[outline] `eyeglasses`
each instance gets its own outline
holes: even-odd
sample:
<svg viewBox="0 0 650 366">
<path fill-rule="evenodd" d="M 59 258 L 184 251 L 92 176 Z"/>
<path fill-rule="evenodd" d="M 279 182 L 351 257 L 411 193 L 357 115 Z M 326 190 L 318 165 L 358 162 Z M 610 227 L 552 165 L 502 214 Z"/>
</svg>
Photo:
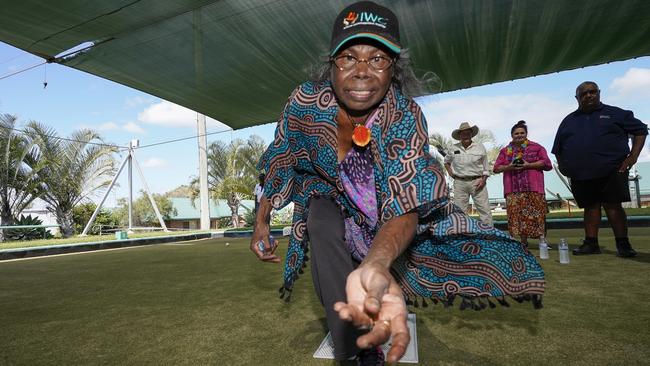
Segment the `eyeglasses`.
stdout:
<svg viewBox="0 0 650 366">
<path fill-rule="evenodd" d="M 360 59 L 352 55 L 347 54 L 345 55 L 340 55 L 332 59 L 332 61 L 341 71 L 346 70 L 350 70 L 357 66 L 357 64 L 362 62 L 366 62 L 370 68 L 376 71 L 381 72 L 389 68 L 393 64 L 393 60 L 389 58 L 381 56 L 374 56 L 367 59 Z"/>
</svg>

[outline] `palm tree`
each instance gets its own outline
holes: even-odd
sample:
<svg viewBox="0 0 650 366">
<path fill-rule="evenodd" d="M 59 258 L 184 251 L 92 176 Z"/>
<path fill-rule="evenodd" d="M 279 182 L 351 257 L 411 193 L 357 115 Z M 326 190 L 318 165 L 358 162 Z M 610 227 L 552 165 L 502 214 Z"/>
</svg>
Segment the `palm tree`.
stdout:
<svg viewBox="0 0 650 366">
<path fill-rule="evenodd" d="M 73 132 L 68 139 L 60 139 L 53 129 L 36 122 L 30 122 L 27 127 L 27 131 L 38 147 L 39 159 L 47 163 L 39 172 L 39 179 L 48 187 L 41 197 L 46 203 L 47 209 L 54 214 L 64 237 L 68 237 L 74 235 L 73 209 L 76 205 L 98 193 L 110 184 L 111 177 L 115 171 L 115 163 L 112 154 L 118 150 L 114 146 L 103 145 L 101 137 L 95 132 L 88 129 L 84 129 Z"/>
<path fill-rule="evenodd" d="M 453 147 L 453 141 L 436 132 L 429 135 L 429 145 L 437 151 L 437 153 L 431 150 L 430 151 L 431 154 L 436 160 L 440 166 L 440 168 L 445 177 L 445 183 L 449 192 L 452 193 L 453 191 L 453 186 L 452 182 L 453 180 L 444 167 L 444 159 L 447 154 L 452 151 Z"/>
<path fill-rule="evenodd" d="M 38 172 L 42 165 L 37 158 L 34 146 L 27 136 L 15 131 L 17 117 L 9 114 L 1 114 L 0 119 L 0 164 L 0 225 L 12 225 L 15 217 L 32 203 L 42 192 L 44 187 L 37 178 Z M 2 230 L 0 230 L 0 241 L 3 240 Z"/>
<path fill-rule="evenodd" d="M 252 177 L 253 179 L 252 188 L 258 181 L 259 172 L 257 169 L 257 165 L 259 161 L 266 149 L 268 144 L 260 137 L 256 135 L 250 135 L 239 155 L 247 177 Z M 249 195 L 250 193 L 252 190 L 249 190 Z"/>
<path fill-rule="evenodd" d="M 552 161 L 552 165 L 555 172 L 561 181 L 568 191 L 572 193 L 570 181 L 568 177 L 561 173 L 557 161 Z M 575 203 L 568 199 L 562 197 L 560 194 L 561 193 L 553 192 L 546 187 L 546 191 L 555 196 L 562 202 L 567 202 L 567 207 L 570 214 L 571 206 L 577 206 Z"/>
<path fill-rule="evenodd" d="M 439 133 L 436 132 L 429 135 L 429 144 L 435 147 L 440 154 L 444 157 L 452 150 L 454 142 L 450 139 L 445 137 Z"/>
<path fill-rule="evenodd" d="M 487 156 L 488 160 L 488 164 L 491 175 L 492 173 L 492 169 L 500 151 L 505 145 L 503 144 L 497 144 L 496 139 L 492 131 L 484 129 L 481 129 L 477 135 L 473 139 L 473 141 L 481 143 L 486 147 Z"/>
<path fill-rule="evenodd" d="M 259 136 L 251 135 L 247 141 L 236 139 L 227 144 L 218 140 L 211 143 L 208 148 L 208 183 L 212 199 L 225 199 L 231 210 L 233 226 L 238 227 L 238 211 L 242 197 L 251 197 L 254 187 L 258 180 L 259 171 L 257 171 L 256 165 L 266 148 L 266 144 Z M 190 183 L 192 189 L 191 198 L 193 202 L 199 195 L 199 185 L 198 178 L 194 177 Z"/>
</svg>

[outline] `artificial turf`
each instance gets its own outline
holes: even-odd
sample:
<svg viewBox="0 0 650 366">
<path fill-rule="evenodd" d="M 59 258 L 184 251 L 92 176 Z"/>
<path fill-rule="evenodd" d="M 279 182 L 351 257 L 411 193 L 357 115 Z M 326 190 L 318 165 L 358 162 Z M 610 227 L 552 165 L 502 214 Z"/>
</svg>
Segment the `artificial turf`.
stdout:
<svg viewBox="0 0 650 366">
<path fill-rule="evenodd" d="M 277 298 L 282 266 L 258 262 L 248 250 L 247 239 L 228 238 L 160 245 L 0 262 L 0 365 L 335 365 L 333 361 L 313 359 L 312 355 L 326 333 L 323 311 L 314 294 L 308 269 L 297 283 L 291 302 L 287 304 Z M 416 309 L 420 365 L 575 365 L 648 364 L 650 357 L 650 312 L 647 302 L 650 297 L 650 228 L 631 228 L 631 240 L 640 255 L 634 259 L 616 258 L 611 230 L 602 228 L 600 239 L 604 254 L 572 258 L 568 266 L 557 262 L 557 241 L 564 236 L 574 248 L 582 235 L 581 230 L 553 230 L 548 234 L 552 244 L 551 259 L 542 262 L 548 280 L 543 310 L 535 310 L 528 304 L 511 303 L 511 307 L 480 311 L 445 309 L 439 305 Z"/>
</svg>

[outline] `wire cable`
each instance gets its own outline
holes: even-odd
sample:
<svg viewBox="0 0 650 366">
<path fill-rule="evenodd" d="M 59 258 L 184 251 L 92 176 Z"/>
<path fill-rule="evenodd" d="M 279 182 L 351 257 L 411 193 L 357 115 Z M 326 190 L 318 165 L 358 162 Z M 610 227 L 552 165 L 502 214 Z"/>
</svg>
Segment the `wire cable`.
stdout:
<svg viewBox="0 0 650 366">
<path fill-rule="evenodd" d="M 1 61 L 0 60 L 0 64 L 5 64 L 25 56 L 32 55 L 33 57 L 33 55 L 25 51 L 22 51 L 22 53 L 20 53 L 5 60 Z"/>
<path fill-rule="evenodd" d="M 140 149 L 172 143 L 182 141 L 199 138 L 200 137 L 220 134 L 233 130 L 229 128 L 229 129 L 218 131 L 208 132 L 202 135 L 198 134 L 182 138 L 167 140 L 140 146 L 133 149 Z M 126 151 L 130 148 L 119 145 L 90 142 L 86 142 L 87 143 L 93 145 L 115 148 L 122 151 Z M 45 135 L 51 138 L 72 142 L 84 142 L 84 141 L 77 140 L 53 135 Z M 0 128 L 12 130 L 23 133 L 28 134 L 28 131 L 14 127 L 2 126 L 0 124 Z"/>
<path fill-rule="evenodd" d="M 60 55 L 56 57 L 51 57 L 47 59 L 41 63 L 34 65 L 28 67 L 6 75 L 0 77 L 0 80 L 13 76 L 32 69 L 45 64 L 52 63 L 61 64 L 61 61 L 72 55 L 80 54 L 89 49 L 97 45 L 113 40 L 112 37 L 100 41 L 94 42 L 87 46 L 80 49 L 74 49 L 70 51 Z"/>
<path fill-rule="evenodd" d="M 114 144 L 110 144 L 91 142 L 84 141 L 53 135 L 43 135 L 51 138 L 66 141 L 73 142 L 86 143 L 92 145 L 115 148 L 119 150 L 128 150 L 128 147 L 119 146 Z M 23 133 L 25 134 L 29 134 L 29 132 L 25 130 L 13 127 L 4 126 L 0 125 L 0 127 L 5 129 Z"/>
<path fill-rule="evenodd" d="M 0 80 L 5 79 L 10 77 L 21 73 L 32 69 L 43 65 L 47 63 L 48 63 L 48 61 L 44 61 L 40 63 L 35 65 L 30 66 L 24 69 L 19 70 L 14 72 L 0 77 Z"/>
<path fill-rule="evenodd" d="M 143 145 L 137 148 L 139 149 L 145 148 L 176 142 L 193 139 L 205 136 L 215 135 L 224 133 L 230 131 L 232 131 L 232 129 L 228 129 L 224 130 L 211 132 L 208 132 L 204 134 L 197 134 L 192 136 L 170 140 L 163 141 L 161 142 L 144 145 Z"/>
</svg>

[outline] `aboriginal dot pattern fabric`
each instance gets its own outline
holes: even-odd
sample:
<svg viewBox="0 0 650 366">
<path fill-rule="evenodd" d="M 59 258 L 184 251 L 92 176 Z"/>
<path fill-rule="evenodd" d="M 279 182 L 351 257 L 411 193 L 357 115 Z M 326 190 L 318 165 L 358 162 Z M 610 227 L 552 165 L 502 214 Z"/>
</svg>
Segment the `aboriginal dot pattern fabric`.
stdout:
<svg viewBox="0 0 650 366">
<path fill-rule="evenodd" d="M 427 123 L 418 105 L 392 85 L 379 108 L 371 127 L 372 139 L 368 147 L 372 162 L 378 217 L 372 220 L 352 202 L 342 183 L 337 156 L 337 126 L 335 118 L 339 108 L 330 82 L 307 82 L 296 88 L 290 97 L 279 119 L 274 138 L 258 164 L 258 169 L 266 171 L 265 194 L 274 208 L 279 209 L 294 201 L 292 232 L 285 262 L 284 281 L 280 294 L 288 301 L 295 282 L 306 266 L 309 237 L 306 228 L 307 209 L 310 197 L 328 197 L 337 203 L 345 217 L 374 236 L 382 225 L 392 218 L 414 211 L 418 212 L 419 222 L 416 236 L 410 246 L 395 262 L 391 271 L 400 284 L 409 303 L 417 305 L 427 299 L 450 305 L 455 298 L 462 298 L 461 308 L 467 306 L 478 309 L 494 305 L 486 298 L 499 296 L 499 303 L 505 304 L 504 296 L 510 296 L 519 301 L 530 300 L 539 308 L 545 284 L 543 270 L 529 251 L 507 234 L 472 219 L 450 202 L 441 167 L 429 153 Z"/>
</svg>

